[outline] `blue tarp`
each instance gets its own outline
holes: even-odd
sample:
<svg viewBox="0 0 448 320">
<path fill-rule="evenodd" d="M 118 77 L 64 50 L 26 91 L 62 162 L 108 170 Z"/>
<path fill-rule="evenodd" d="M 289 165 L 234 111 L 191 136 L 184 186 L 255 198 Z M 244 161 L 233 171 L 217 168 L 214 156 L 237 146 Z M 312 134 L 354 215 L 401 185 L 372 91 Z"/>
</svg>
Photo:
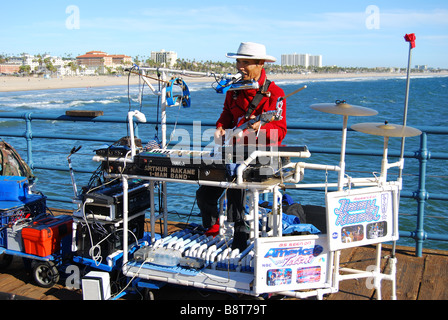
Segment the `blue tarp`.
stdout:
<svg viewBox="0 0 448 320">
<path fill-rule="evenodd" d="M 319 234 L 322 232 L 312 224 L 301 223 L 299 217 L 282 213 L 282 234 L 291 234 L 295 232 L 308 232 L 311 234 Z M 260 206 L 262 204 L 264 205 L 259 207 L 261 213 L 263 209 L 270 213 L 273 203 L 260 200 L 259 202 Z M 296 203 L 292 198 L 292 197 L 287 194 L 283 194 L 282 201 L 282 205 L 291 205 Z M 249 209 L 246 205 L 246 214 Z M 224 209 L 226 206 L 226 200 L 224 203 Z"/>
<path fill-rule="evenodd" d="M 282 234 L 291 234 L 294 232 L 308 232 L 312 234 L 320 234 L 321 231 L 311 224 L 301 223 L 300 218 L 294 215 L 290 215 L 283 213 L 282 216 Z M 287 194 L 283 194 L 282 201 L 282 205 L 291 205 L 296 203 L 292 198 L 292 197 Z M 264 205 L 263 209 L 271 211 L 272 206 L 272 202 L 267 203 L 268 209 Z M 267 202 L 260 200 L 260 204 Z"/>
</svg>

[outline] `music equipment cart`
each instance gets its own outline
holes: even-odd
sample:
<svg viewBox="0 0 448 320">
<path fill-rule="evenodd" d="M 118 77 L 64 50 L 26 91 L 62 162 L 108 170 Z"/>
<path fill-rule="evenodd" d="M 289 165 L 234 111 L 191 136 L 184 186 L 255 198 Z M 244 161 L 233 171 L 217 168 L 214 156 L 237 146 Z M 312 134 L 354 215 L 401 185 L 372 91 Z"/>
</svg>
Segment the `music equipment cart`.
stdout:
<svg viewBox="0 0 448 320">
<path fill-rule="evenodd" d="M 145 150 L 133 150 L 125 155 L 105 158 L 103 154 L 95 156 L 93 160 L 105 163 L 109 177 L 121 179 L 123 186 L 123 274 L 142 283 L 160 282 L 213 290 L 257 296 L 277 294 L 300 298 L 315 297 L 322 299 L 324 295 L 337 292 L 341 281 L 354 279 L 367 278 L 377 290 L 378 299 L 381 299 L 381 280 L 392 281 L 392 299 L 395 299 L 396 257 L 390 257 L 390 272 L 386 274 L 380 271 L 381 243 L 398 240 L 398 203 L 401 181 L 387 181 L 387 169 L 394 166 L 403 168 L 403 160 L 393 164 L 387 163 L 387 141 L 390 136 L 406 137 L 420 134 L 418 130 L 404 126 L 373 124 L 366 124 L 354 130 L 385 137 L 381 177 L 351 178 L 345 172 L 345 150 L 348 116 L 369 116 L 377 114 L 376 110 L 351 105 L 339 100 L 332 104 L 311 105 L 314 110 L 342 115 L 343 121 L 340 165 L 315 164 L 307 161 L 294 162 L 290 160 L 310 158 L 310 154 L 306 146 L 299 150 L 254 150 L 245 154 L 242 162 L 234 169 L 232 178 L 228 178 L 228 167 L 210 166 L 208 160 L 217 154 L 213 153 L 167 149 L 165 138 L 161 149 Z M 226 189 L 233 188 L 246 189 L 248 195 L 246 220 L 251 230 L 250 239 L 247 249 L 242 252 L 231 249 L 232 235 L 232 224 L 226 221 L 225 205 L 220 206 L 220 231 L 217 237 L 207 237 L 201 229 L 196 226 L 167 235 L 167 192 L 163 192 L 163 212 L 155 212 L 154 187 L 156 183 L 164 185 L 171 182 L 216 186 Z M 325 225 L 324 232 L 309 232 L 292 235 L 283 234 L 282 197 L 281 190 L 326 187 L 337 187 L 337 192 L 326 192 Z M 149 181 L 150 200 L 151 241 L 131 255 L 127 254 L 128 181 L 134 179 Z M 366 270 L 358 270 L 340 267 L 340 252 L 346 248 L 371 244 L 378 245 L 374 264 Z M 301 182 L 306 170 L 338 171 L 338 183 L 305 184 Z M 260 195 L 267 194 L 272 198 L 272 211 L 267 213 L 259 207 Z M 252 165 L 263 157 L 271 160 L 277 167 L 262 167 L 270 173 L 260 175 L 260 166 Z M 164 222 L 161 237 L 156 239 L 155 224 L 158 219 Z M 162 106 L 167 107 L 164 93 L 162 88 Z M 165 109 L 162 107 L 162 119 L 166 121 Z M 185 165 L 195 161 L 197 166 Z M 135 114 L 128 113 L 130 120 Z"/>
</svg>

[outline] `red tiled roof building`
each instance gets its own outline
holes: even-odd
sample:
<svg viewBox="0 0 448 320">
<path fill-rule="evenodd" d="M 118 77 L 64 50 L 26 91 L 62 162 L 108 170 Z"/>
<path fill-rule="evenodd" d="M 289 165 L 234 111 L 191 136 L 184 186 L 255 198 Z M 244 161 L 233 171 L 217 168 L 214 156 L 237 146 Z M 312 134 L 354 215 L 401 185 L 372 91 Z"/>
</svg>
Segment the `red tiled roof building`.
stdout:
<svg viewBox="0 0 448 320">
<path fill-rule="evenodd" d="M 124 55 L 110 55 L 104 52 L 100 51 L 90 51 L 83 55 L 76 57 L 78 65 L 82 65 L 88 67 L 112 67 L 115 65 L 122 65 L 128 63 L 132 63 L 132 58 L 128 56 Z"/>
</svg>

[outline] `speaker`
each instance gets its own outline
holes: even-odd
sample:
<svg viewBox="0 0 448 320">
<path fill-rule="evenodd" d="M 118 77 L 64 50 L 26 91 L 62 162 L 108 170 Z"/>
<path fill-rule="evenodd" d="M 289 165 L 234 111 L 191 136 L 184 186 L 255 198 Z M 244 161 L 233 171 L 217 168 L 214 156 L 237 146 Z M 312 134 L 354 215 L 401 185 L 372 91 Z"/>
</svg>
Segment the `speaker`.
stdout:
<svg viewBox="0 0 448 320">
<path fill-rule="evenodd" d="M 96 271 L 92 271 L 82 278 L 82 284 L 83 300 L 109 300 L 111 296 L 110 279 L 109 273 Z"/>
</svg>

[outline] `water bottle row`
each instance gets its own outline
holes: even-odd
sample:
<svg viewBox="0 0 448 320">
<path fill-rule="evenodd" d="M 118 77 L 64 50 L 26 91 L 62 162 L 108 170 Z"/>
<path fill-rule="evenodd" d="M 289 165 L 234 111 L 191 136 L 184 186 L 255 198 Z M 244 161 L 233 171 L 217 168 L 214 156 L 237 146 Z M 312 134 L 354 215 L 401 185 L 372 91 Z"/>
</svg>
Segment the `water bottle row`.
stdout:
<svg viewBox="0 0 448 320">
<path fill-rule="evenodd" d="M 237 249 L 232 250 L 231 245 L 233 240 L 223 235 L 219 235 L 215 237 L 209 236 L 186 229 L 176 232 L 169 236 L 158 240 L 152 245 L 138 251 L 134 254 L 135 260 L 145 261 L 156 265 L 169 266 L 208 267 L 212 269 L 223 269 L 231 271 L 236 271 L 249 272 L 253 271 L 253 250 L 254 244 L 252 243 L 242 252 Z"/>
</svg>

